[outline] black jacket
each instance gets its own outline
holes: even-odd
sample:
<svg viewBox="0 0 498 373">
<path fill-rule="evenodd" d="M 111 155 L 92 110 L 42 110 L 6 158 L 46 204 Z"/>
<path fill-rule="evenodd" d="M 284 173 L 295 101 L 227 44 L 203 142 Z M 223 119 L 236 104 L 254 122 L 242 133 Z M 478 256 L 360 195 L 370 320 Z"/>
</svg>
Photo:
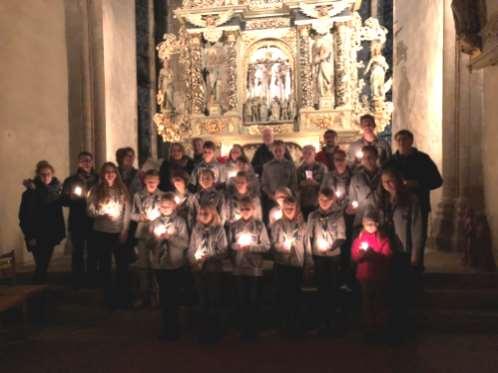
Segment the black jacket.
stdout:
<svg viewBox="0 0 498 373">
<path fill-rule="evenodd" d="M 385 167 L 386 168 L 393 168 L 399 172 L 403 179 L 408 180 L 416 180 L 420 187 L 410 190 L 418 197 L 422 213 L 428 213 L 431 211 L 430 200 L 430 191 L 438 188 L 442 186 L 443 180 L 435 164 L 428 155 L 414 148 L 412 152 L 406 156 L 402 155 L 398 152 L 395 153 Z"/>
<path fill-rule="evenodd" d="M 159 189 L 163 191 L 174 191 L 174 187 L 171 182 L 171 176 L 173 172 L 178 171 L 184 171 L 190 176 L 194 168 L 194 163 L 191 158 L 185 156 L 181 161 L 165 160 L 162 163 L 160 169 L 160 182 Z"/>
<path fill-rule="evenodd" d="M 63 186 L 61 200 L 63 206 L 69 207 L 68 230 L 75 234 L 86 234 L 90 232 L 93 224 L 93 219 L 88 216 L 86 211 L 87 207 L 87 195 L 90 190 L 98 181 L 98 175 L 93 172 L 89 174 L 79 169 L 77 173 L 65 179 Z M 75 187 L 81 188 L 81 196 L 74 195 Z"/>
<path fill-rule="evenodd" d="M 265 143 L 259 146 L 254 155 L 251 162 L 255 173 L 261 177 L 263 170 L 263 165 L 274 158 L 273 154 L 269 147 Z M 285 158 L 292 161 L 290 154 L 286 148 Z"/>
<path fill-rule="evenodd" d="M 20 226 L 27 242 L 33 238 L 48 245 L 56 245 L 60 243 L 65 236 L 65 225 L 62 211 L 61 196 L 62 187 L 59 181 L 55 177 L 48 186 L 43 184 L 37 177 L 34 181 L 35 189 L 28 189 L 23 193 L 19 213 Z"/>
</svg>

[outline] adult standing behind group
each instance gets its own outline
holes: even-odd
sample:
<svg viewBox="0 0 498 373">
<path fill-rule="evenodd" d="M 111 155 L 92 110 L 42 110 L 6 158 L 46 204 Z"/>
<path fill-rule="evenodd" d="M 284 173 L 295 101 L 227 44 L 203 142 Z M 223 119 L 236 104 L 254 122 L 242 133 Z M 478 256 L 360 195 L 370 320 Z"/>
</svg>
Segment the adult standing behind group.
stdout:
<svg viewBox="0 0 498 373">
<path fill-rule="evenodd" d="M 162 162 L 160 169 L 160 183 L 159 188 L 163 191 L 173 191 L 174 187 L 171 181 L 172 175 L 175 173 L 183 171 L 190 175 L 194 168 L 194 163 L 192 159 L 186 155 L 184 146 L 180 143 L 173 143 L 170 148 L 170 152 L 169 159 Z"/>
<path fill-rule="evenodd" d="M 423 266 L 424 251 L 428 233 L 428 220 L 431 209 L 430 198 L 430 191 L 442 186 L 443 180 L 435 164 L 428 154 L 422 152 L 413 146 L 414 140 L 413 134 L 407 130 L 401 130 L 395 134 L 395 140 L 398 150 L 384 168 L 393 168 L 401 177 L 406 188 L 417 196 L 420 204 L 422 229 L 421 254 L 421 260 L 420 265 Z"/>
<path fill-rule="evenodd" d="M 337 132 L 331 129 L 325 131 L 323 138 L 324 138 L 325 145 L 316 155 L 316 161 L 323 163 L 328 169 L 330 171 L 334 170 L 334 154 L 336 150 L 339 150 L 339 146 L 336 145 Z"/>
<path fill-rule="evenodd" d="M 390 159 L 392 153 L 390 144 L 386 141 L 377 137 L 375 130 L 376 124 L 375 119 L 372 115 L 368 114 L 362 116 L 360 119 L 360 125 L 362 132 L 362 137 L 350 144 L 348 154 L 348 159 L 350 164 L 355 165 L 359 165 L 363 156 L 362 150 L 364 146 L 373 146 L 377 149 L 379 166 L 383 167 Z"/>
<path fill-rule="evenodd" d="M 274 158 L 274 155 L 272 151 L 272 146 L 274 141 L 274 137 L 272 128 L 268 127 L 262 130 L 262 136 L 263 144 L 259 146 L 254 155 L 251 162 L 255 173 L 261 177 L 262 177 L 263 169 L 264 164 L 268 162 Z M 287 160 L 292 161 L 292 159 L 286 147 L 284 156 Z"/>
</svg>

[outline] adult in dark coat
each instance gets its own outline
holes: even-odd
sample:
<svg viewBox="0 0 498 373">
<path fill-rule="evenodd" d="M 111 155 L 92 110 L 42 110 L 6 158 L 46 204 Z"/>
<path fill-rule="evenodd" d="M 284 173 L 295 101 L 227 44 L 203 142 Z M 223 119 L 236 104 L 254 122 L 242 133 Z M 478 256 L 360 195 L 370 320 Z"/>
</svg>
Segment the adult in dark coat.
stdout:
<svg viewBox="0 0 498 373">
<path fill-rule="evenodd" d="M 437 167 L 430 157 L 413 146 L 414 140 L 413 134 L 407 130 L 401 130 L 395 134 L 395 139 L 398 149 L 385 167 L 394 169 L 402 178 L 406 187 L 417 196 L 420 204 L 422 219 L 422 259 L 427 236 L 429 212 L 431 212 L 430 197 L 430 191 L 442 187 L 443 181 Z"/>
<path fill-rule="evenodd" d="M 61 201 L 63 206 L 69 207 L 68 228 L 72 245 L 72 276 L 73 286 L 76 288 L 82 287 L 86 270 L 86 266 L 85 253 L 87 252 L 93 223 L 93 219 L 88 216 L 86 212 L 87 206 L 87 197 L 88 193 L 98 180 L 98 175 L 93 171 L 94 163 L 93 154 L 83 151 L 78 156 L 78 168 L 75 174 L 71 175 L 64 181 Z"/>
<path fill-rule="evenodd" d="M 272 128 L 268 127 L 262 130 L 262 136 L 263 144 L 259 146 L 254 155 L 251 162 L 255 173 L 261 177 L 262 177 L 263 165 L 274 158 L 273 151 L 272 153 L 271 147 L 273 144 L 274 139 L 273 132 Z M 291 161 L 293 160 L 289 153 L 287 149 L 285 151 L 285 158 Z"/>
<path fill-rule="evenodd" d="M 174 187 L 171 180 L 172 173 L 182 172 L 186 172 L 189 176 L 191 174 L 194 168 L 194 161 L 185 154 L 185 150 L 182 144 L 178 143 L 173 143 L 170 148 L 170 155 L 169 160 L 164 160 L 161 165 L 160 170 L 160 183 L 159 188 L 163 191 L 174 191 Z"/>
<path fill-rule="evenodd" d="M 62 241 L 65 237 L 65 227 L 60 197 L 62 189 L 61 183 L 54 176 L 54 169 L 47 161 L 41 161 L 37 163 L 36 172 L 36 177 L 33 182 L 33 186 L 29 188 L 23 193 L 19 213 L 20 226 L 24 235 L 28 250 L 32 253 L 35 261 L 36 267 L 33 279 L 34 283 L 42 283 L 46 281 L 48 267 L 53 253 L 54 247 Z"/>
</svg>

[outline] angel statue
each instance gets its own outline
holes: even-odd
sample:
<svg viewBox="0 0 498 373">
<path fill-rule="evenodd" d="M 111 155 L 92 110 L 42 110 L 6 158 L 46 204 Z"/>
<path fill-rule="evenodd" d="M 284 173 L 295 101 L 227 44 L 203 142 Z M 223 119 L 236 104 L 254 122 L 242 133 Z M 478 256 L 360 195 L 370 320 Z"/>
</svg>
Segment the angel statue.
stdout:
<svg viewBox="0 0 498 373">
<path fill-rule="evenodd" d="M 333 52 L 332 48 L 333 44 L 333 38 L 329 31 L 325 34 L 315 34 L 315 40 L 312 49 L 312 56 L 314 76 L 319 97 L 333 97 L 334 93 L 333 80 L 334 82 L 334 71 Z"/>
<path fill-rule="evenodd" d="M 371 93 L 373 98 L 385 98 L 385 94 L 389 89 L 389 87 L 386 87 L 385 80 L 386 71 L 390 68 L 381 52 L 381 44 L 377 44 L 372 47 L 372 55 L 370 60 L 365 70 L 364 75 L 366 76 L 370 71 L 370 87 Z"/>
</svg>

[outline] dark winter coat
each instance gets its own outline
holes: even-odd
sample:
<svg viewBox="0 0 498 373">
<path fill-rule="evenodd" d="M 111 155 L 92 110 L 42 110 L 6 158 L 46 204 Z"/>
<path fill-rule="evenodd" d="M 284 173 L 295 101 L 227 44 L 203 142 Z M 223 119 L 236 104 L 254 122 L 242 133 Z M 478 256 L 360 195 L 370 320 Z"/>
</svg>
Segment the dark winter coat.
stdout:
<svg viewBox="0 0 498 373">
<path fill-rule="evenodd" d="M 34 181 L 35 189 L 28 189 L 23 193 L 19 213 L 20 226 L 27 242 L 34 239 L 38 242 L 42 242 L 48 245 L 58 245 L 65 237 L 65 226 L 62 209 L 61 198 L 62 186 L 58 179 L 54 178 L 48 186 L 44 184 L 37 177 Z"/>
</svg>

